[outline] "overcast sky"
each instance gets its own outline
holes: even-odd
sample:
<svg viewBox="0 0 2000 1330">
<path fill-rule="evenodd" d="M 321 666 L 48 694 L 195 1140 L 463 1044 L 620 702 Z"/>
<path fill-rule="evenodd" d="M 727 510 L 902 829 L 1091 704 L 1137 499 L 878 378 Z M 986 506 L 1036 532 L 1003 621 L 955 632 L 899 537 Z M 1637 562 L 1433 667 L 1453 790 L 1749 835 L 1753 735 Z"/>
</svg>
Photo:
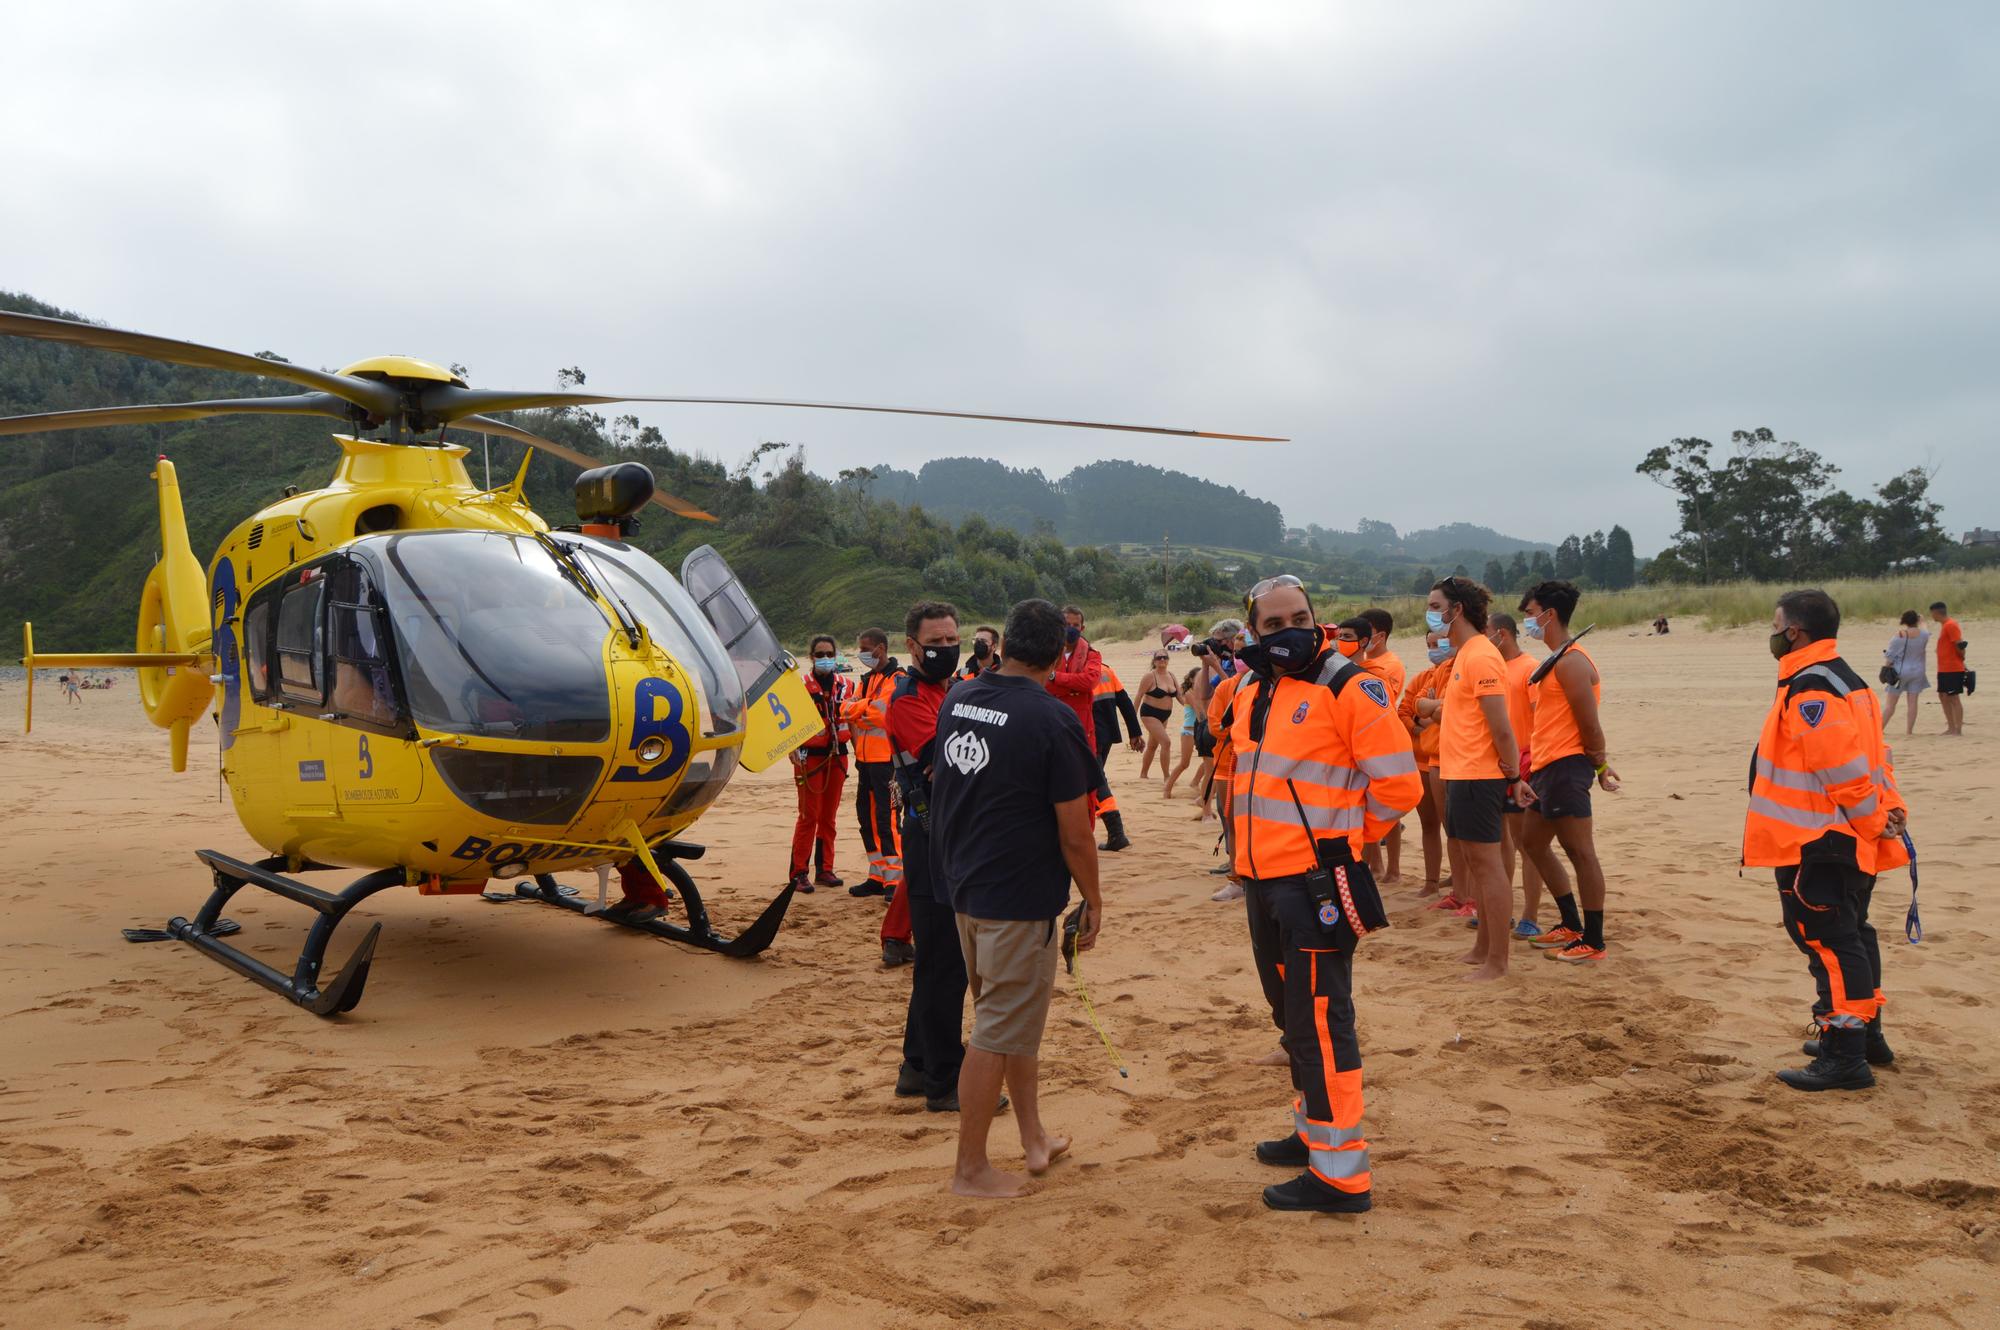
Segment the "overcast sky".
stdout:
<svg viewBox="0 0 2000 1330">
<path fill-rule="evenodd" d="M 1112 434 L 765 410 L 641 409 L 678 446 L 736 460 L 761 439 L 801 440 L 815 469 L 977 454 L 1059 473 L 1098 457 L 1134 457 L 1220 479 L 1280 504 L 1291 523 L 1479 521 L 1539 540 L 1622 521 L 1650 554 L 1672 533 L 1671 502 L 1632 470 L 1654 443 L 1763 425 L 1829 454 L 1860 493 L 1910 464 L 1937 465 L 1948 526 L 1999 525 L 2000 5 L 1801 3 L 1065 3 L 375 4 L 0 5 L 0 283 L 117 325 L 332 366 L 386 351 L 469 365 L 474 386 L 545 387 L 570 363 L 605 390 L 799 397 L 1049 414 L 1293 436 L 1292 444 L 1224 447 Z"/>
</svg>

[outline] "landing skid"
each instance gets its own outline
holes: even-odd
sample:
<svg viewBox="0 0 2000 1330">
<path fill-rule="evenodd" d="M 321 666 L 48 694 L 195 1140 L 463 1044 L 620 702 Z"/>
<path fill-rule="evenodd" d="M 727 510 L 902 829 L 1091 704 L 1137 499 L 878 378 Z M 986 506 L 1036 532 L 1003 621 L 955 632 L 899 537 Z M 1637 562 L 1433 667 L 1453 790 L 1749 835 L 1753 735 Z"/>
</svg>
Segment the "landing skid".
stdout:
<svg viewBox="0 0 2000 1330">
<path fill-rule="evenodd" d="M 277 872 L 287 861 L 277 857 L 250 864 L 208 849 L 196 854 L 212 870 L 215 887 L 194 920 L 175 916 L 163 930 L 125 929 L 128 941 L 179 940 L 316 1015 L 327 1018 L 353 1009 L 362 996 L 381 926 L 375 922 L 336 978 L 323 989 L 318 982 L 333 931 L 352 908 L 376 892 L 406 884 L 403 868 L 382 869 L 362 877 L 338 893 L 330 893 Z M 241 928 L 233 921 L 221 917 L 221 911 L 237 891 L 251 885 L 315 910 L 318 914 L 290 976 L 220 940 Z"/>
<path fill-rule="evenodd" d="M 654 852 L 673 892 L 679 895 L 689 921 L 684 925 L 671 922 L 660 913 L 605 910 L 583 900 L 573 889 L 560 886 L 550 874 L 537 875 L 533 884 L 516 883 L 511 897 L 497 892 L 485 893 L 489 900 L 525 900 L 546 904 L 635 931 L 717 952 L 733 958 L 749 958 L 768 948 L 779 931 L 795 891 L 789 884 L 748 929 L 732 939 L 714 931 L 696 883 L 676 859 L 699 857 L 700 846 L 668 843 L 654 847 Z"/>
</svg>

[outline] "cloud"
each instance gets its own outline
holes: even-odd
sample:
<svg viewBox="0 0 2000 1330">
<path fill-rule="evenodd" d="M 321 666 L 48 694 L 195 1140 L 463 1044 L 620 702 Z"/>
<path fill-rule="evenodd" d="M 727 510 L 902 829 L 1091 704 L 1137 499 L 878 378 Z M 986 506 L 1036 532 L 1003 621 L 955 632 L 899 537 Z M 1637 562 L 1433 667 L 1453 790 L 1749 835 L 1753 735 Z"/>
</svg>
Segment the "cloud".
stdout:
<svg viewBox="0 0 2000 1330">
<path fill-rule="evenodd" d="M 1478 520 L 1539 539 L 1623 521 L 1648 551 L 1670 534 L 1671 503 L 1631 471 L 1653 443 L 1763 424 L 1825 452 L 1858 491 L 1917 461 L 1939 464 L 1952 525 L 1992 524 L 2000 472 L 1982 461 L 2000 402 L 1990 369 L 2000 277 L 1992 226 L 2000 47 L 1994 10 L 1970 3 L 1896 12 L 1811 5 L 1017 4 L 982 8 L 860 3 L 838 5 L 12 6 L 0 21 L 13 66 L 1 90 L 1 282 L 117 324 L 334 365 L 386 350 L 469 364 L 479 385 L 547 385 L 558 365 L 583 364 L 593 387 L 890 402 L 1291 434 L 1294 444 L 1253 449 L 1005 427 L 727 410 L 639 410 L 681 446 L 734 457 L 763 437 L 803 440 L 818 468 L 983 452 L 1056 472 L 1098 456 L 1134 456 L 1218 478 L 1279 503 L 1293 522 Z"/>
</svg>

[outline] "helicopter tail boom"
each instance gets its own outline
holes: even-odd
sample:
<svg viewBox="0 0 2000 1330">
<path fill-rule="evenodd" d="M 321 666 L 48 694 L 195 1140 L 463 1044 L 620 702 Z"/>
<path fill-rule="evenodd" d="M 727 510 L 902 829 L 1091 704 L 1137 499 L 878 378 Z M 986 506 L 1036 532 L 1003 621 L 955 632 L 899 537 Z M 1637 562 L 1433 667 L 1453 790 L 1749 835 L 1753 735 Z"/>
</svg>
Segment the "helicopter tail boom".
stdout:
<svg viewBox="0 0 2000 1330">
<path fill-rule="evenodd" d="M 162 668 L 206 665 L 210 658 L 204 653 L 73 653 L 39 654 L 35 651 L 31 621 L 23 624 L 23 653 L 21 664 L 26 674 L 27 703 L 25 732 L 32 732 L 32 704 L 34 672 L 42 668 L 119 668 L 123 667 Z"/>
</svg>

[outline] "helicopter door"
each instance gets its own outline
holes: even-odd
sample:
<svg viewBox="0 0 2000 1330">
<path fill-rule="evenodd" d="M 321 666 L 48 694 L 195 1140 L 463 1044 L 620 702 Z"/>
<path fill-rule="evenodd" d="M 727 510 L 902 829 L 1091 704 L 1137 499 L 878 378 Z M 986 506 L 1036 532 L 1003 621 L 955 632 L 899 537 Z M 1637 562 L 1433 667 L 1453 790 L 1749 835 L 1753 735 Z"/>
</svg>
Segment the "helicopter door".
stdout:
<svg viewBox="0 0 2000 1330">
<path fill-rule="evenodd" d="M 823 729 L 794 659 L 784 650 L 726 561 L 712 546 L 702 546 L 686 556 L 679 578 L 719 636 L 742 681 L 745 697 L 745 734 L 740 764 L 752 772 L 765 770 Z"/>
</svg>

